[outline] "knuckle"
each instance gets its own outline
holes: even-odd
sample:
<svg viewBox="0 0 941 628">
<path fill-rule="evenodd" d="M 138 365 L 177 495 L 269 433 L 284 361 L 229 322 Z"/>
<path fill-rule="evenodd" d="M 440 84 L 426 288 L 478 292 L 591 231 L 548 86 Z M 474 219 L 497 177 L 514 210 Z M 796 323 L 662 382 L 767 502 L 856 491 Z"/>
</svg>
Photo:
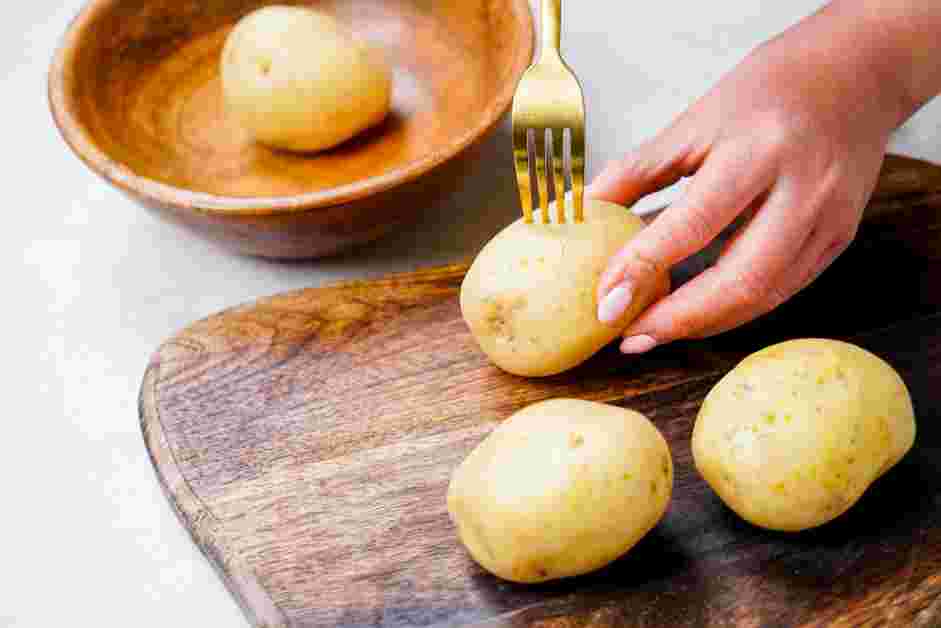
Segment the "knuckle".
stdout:
<svg viewBox="0 0 941 628">
<path fill-rule="evenodd" d="M 642 176 L 646 173 L 649 167 L 646 159 L 641 155 L 640 151 L 635 151 L 623 156 L 622 158 L 614 161 L 608 166 L 625 174 L 637 177 Z"/>
<path fill-rule="evenodd" d="M 628 270 L 632 275 L 639 276 L 653 276 L 658 274 L 663 271 L 663 266 L 656 256 L 640 249 L 632 249 L 628 263 Z"/>
<path fill-rule="evenodd" d="M 659 149 L 652 152 L 663 156 L 659 159 L 660 170 L 673 171 L 684 176 L 691 176 L 695 173 L 706 158 L 712 145 L 712 143 L 703 138 L 697 130 L 684 123 L 680 122 L 670 129 L 660 137 L 657 145 Z"/>
<path fill-rule="evenodd" d="M 787 295 L 775 281 L 763 271 L 753 270 L 746 270 L 738 272 L 735 278 L 735 282 L 743 304 L 749 308 L 776 307 L 787 299 Z"/>
<path fill-rule="evenodd" d="M 779 153 L 789 146 L 794 132 L 794 125 L 793 121 L 779 114 L 775 114 L 767 117 L 762 121 L 761 128 L 761 135 L 764 139 L 766 148 L 770 153 L 775 154 Z"/>
<path fill-rule="evenodd" d="M 713 221 L 708 210 L 699 205 L 696 205 L 684 211 L 680 219 L 680 236 L 691 242 L 699 244 L 705 244 L 712 240 L 715 235 Z"/>
<path fill-rule="evenodd" d="M 672 321 L 669 329 L 657 337 L 667 337 L 673 340 L 692 338 L 696 337 L 699 332 L 701 326 L 696 324 L 695 320 L 686 316 L 681 316 Z"/>
<path fill-rule="evenodd" d="M 778 109 L 765 115 L 760 121 L 761 135 L 765 155 L 778 160 L 784 159 L 792 163 L 802 163 L 805 168 L 812 163 L 821 164 L 831 164 L 829 147 L 813 123 L 807 116 Z M 812 151 L 808 154 L 808 147 L 812 147 Z"/>
</svg>

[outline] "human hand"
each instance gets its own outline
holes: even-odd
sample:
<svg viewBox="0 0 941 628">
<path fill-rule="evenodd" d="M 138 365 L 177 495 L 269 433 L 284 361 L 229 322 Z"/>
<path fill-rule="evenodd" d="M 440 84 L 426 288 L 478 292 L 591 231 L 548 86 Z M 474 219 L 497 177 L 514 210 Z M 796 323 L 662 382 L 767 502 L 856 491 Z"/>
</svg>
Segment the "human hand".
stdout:
<svg viewBox="0 0 941 628">
<path fill-rule="evenodd" d="M 702 249 L 739 215 L 747 211 L 752 216 L 725 247 L 717 264 L 653 305 L 625 330 L 622 351 L 636 354 L 677 339 L 705 337 L 731 329 L 766 313 L 812 282 L 852 241 L 876 181 L 891 130 L 909 114 L 903 88 L 896 89 L 874 46 L 869 51 L 859 37 L 841 36 L 847 24 L 823 10 L 755 51 L 665 130 L 621 161 L 610 164 L 589 188 L 591 196 L 628 205 L 646 195 L 692 174 L 686 193 L 616 255 L 600 280 L 598 318 L 603 322 L 615 322 L 628 305 L 632 294 L 642 292 L 659 270 L 669 268 Z"/>
</svg>

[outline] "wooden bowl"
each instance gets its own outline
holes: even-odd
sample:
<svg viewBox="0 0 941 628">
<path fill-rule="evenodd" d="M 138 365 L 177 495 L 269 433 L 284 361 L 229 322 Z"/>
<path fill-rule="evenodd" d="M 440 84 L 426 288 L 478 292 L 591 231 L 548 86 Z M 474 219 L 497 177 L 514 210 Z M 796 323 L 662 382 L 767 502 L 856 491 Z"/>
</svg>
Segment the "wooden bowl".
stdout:
<svg viewBox="0 0 941 628">
<path fill-rule="evenodd" d="M 330 151 L 308 156 L 275 151 L 255 144 L 223 108 L 218 73 L 220 51 L 228 31 L 241 16 L 268 3 L 257 0 L 92 0 L 69 27 L 52 62 L 48 94 L 55 121 L 68 144 L 89 167 L 132 197 L 170 219 L 242 253 L 279 258 L 317 257 L 372 239 L 415 216 L 417 208 L 449 193 L 458 183 L 467 150 L 492 129 L 509 106 L 516 83 L 533 56 L 533 24 L 527 0 L 314 0 L 307 3 L 331 14 L 385 50 L 396 72 L 392 112 L 384 124 Z"/>
</svg>

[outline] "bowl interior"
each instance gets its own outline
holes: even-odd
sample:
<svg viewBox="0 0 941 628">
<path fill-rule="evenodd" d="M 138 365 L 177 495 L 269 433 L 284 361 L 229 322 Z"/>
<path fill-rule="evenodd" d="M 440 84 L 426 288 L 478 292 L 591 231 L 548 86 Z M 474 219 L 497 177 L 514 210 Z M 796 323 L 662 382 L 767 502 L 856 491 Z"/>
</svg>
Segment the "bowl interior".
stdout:
<svg viewBox="0 0 941 628">
<path fill-rule="evenodd" d="M 526 0 L 314 0 L 289 4 L 307 4 L 334 15 L 359 35 L 381 46 L 394 68 L 393 112 L 383 124 L 334 149 L 309 156 L 276 151 L 255 144 L 224 109 L 219 78 L 219 56 L 228 31 L 241 16 L 269 2 L 242 0 L 96 0 L 72 29 L 75 41 L 64 46 L 71 57 L 62 62 L 65 106 L 97 156 L 144 178 L 191 191 L 229 197 L 271 197 L 309 195 L 354 185 L 361 187 L 409 177 L 453 155 L 489 127 L 508 105 L 517 78 L 531 58 L 531 27 Z"/>
</svg>

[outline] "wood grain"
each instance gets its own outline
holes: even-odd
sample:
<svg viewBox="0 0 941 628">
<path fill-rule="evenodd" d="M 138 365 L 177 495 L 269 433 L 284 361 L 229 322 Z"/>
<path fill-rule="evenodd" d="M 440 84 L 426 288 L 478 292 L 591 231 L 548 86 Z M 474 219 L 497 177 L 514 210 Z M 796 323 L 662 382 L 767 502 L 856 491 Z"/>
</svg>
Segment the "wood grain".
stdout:
<svg viewBox="0 0 941 628">
<path fill-rule="evenodd" d="M 480 354 L 460 317 L 456 296 L 466 267 L 460 265 L 276 296 L 202 320 L 170 339 L 154 355 L 143 382 L 140 409 L 144 436 L 160 481 L 180 518 L 255 625 L 268 627 L 453 625 L 570 627 L 655 626 L 941 626 L 941 254 L 936 237 L 941 227 L 941 180 L 931 166 L 892 157 L 857 242 L 818 282 L 771 316 L 716 339 L 666 346 L 640 359 L 628 359 L 609 348 L 573 372 L 542 380 L 525 380 L 499 372 Z M 707 390 L 745 354 L 783 338 L 813 335 L 849 339 L 881 355 L 902 372 L 915 402 L 920 431 L 913 451 L 842 518 L 803 534 L 774 533 L 749 526 L 724 507 L 694 471 L 688 446 L 693 419 Z M 482 572 L 464 553 L 446 516 L 444 493 L 451 470 L 495 424 L 525 404 L 563 395 L 614 403 L 646 413 L 672 445 L 676 474 L 674 497 L 665 520 L 625 558 L 592 575 L 541 586 L 511 585 Z"/>
<path fill-rule="evenodd" d="M 351 244 L 366 241 L 412 218 L 423 205 L 451 193 L 459 183 L 470 148 L 490 131 L 511 102 L 514 86 L 532 57 L 533 25 L 527 0 L 311 0 L 286 4 L 309 4 L 331 14 L 383 50 L 394 68 L 393 112 L 383 124 L 334 149 L 302 156 L 256 145 L 223 106 L 219 78 L 219 56 L 228 31 L 241 16 L 269 2 L 262 0 L 93 0 L 68 30 L 52 65 L 48 92 L 55 119 L 68 144 L 93 170 L 163 216 L 240 252 L 271 257 L 309 257 L 332 253 Z"/>
</svg>

